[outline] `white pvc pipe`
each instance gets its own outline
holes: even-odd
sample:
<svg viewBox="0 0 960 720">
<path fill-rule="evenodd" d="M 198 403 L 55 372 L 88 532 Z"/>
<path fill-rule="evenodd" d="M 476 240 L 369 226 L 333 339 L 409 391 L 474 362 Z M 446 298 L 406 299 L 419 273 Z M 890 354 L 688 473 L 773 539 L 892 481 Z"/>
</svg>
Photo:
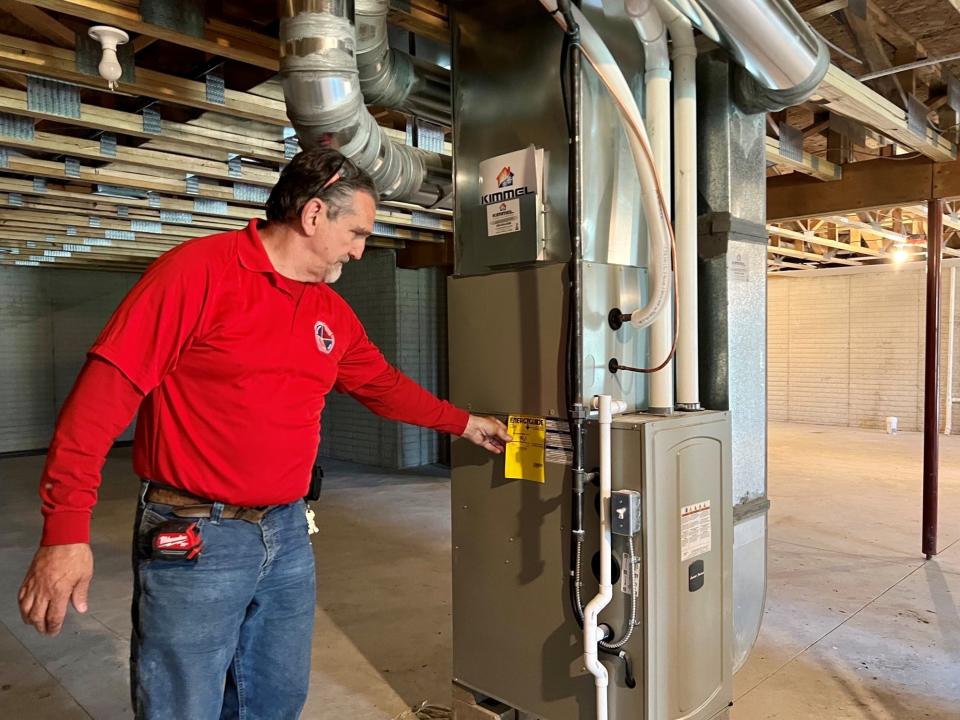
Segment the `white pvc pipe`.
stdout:
<svg viewBox="0 0 960 720">
<path fill-rule="evenodd" d="M 697 242 L 697 150 L 696 65 L 697 51 L 692 27 L 687 19 L 666 0 L 658 0 L 657 6 L 670 31 L 673 63 L 674 142 L 674 173 L 675 211 L 674 217 L 677 252 L 677 279 L 680 300 L 679 325 L 676 365 L 677 403 L 683 409 L 699 409 L 698 287 Z"/>
<path fill-rule="evenodd" d="M 607 704 L 608 672 L 599 659 L 598 645 L 601 639 L 598 630 L 598 615 L 610 603 L 613 594 L 611 578 L 611 534 L 609 517 L 611 492 L 611 435 L 612 417 L 611 396 L 599 395 L 594 398 L 594 405 L 599 412 L 600 478 L 600 577 L 599 592 L 587 605 L 584 611 L 584 659 L 586 668 L 595 677 L 597 720 L 607 720 Z"/>
<path fill-rule="evenodd" d="M 646 305 L 632 312 L 630 322 L 636 328 L 642 328 L 651 324 L 667 303 L 670 288 L 671 260 L 671 233 L 667 205 L 663 200 L 660 180 L 653 165 L 652 152 L 642 119 L 631 91 L 614 59 L 596 32 L 576 6 L 572 6 L 573 15 L 580 28 L 583 55 L 598 74 L 618 108 L 637 169 L 641 188 L 641 200 L 649 227 L 650 246 L 649 259 L 649 276 L 650 292 Z M 540 0 L 542 4 L 562 28 L 566 29 L 564 18 L 557 10 L 557 0 Z"/>
<path fill-rule="evenodd" d="M 625 9 L 632 18 L 644 47 L 645 71 L 645 120 L 657 173 L 663 181 L 662 189 L 666 206 L 671 208 L 671 191 L 670 187 L 671 167 L 670 90 L 671 79 L 666 29 L 652 0 L 626 0 Z M 668 303 L 651 326 L 648 362 L 650 366 L 659 365 L 672 351 L 674 332 L 672 307 Z M 672 412 L 674 405 L 674 369 L 672 360 L 660 370 L 650 375 L 648 406 L 651 412 Z M 672 279 L 667 275 L 668 290 Z"/>
<path fill-rule="evenodd" d="M 952 434 L 953 394 L 954 352 L 954 329 L 956 318 L 956 267 L 950 267 L 950 273 L 947 352 L 945 417 L 943 434 L 948 435 Z"/>
</svg>

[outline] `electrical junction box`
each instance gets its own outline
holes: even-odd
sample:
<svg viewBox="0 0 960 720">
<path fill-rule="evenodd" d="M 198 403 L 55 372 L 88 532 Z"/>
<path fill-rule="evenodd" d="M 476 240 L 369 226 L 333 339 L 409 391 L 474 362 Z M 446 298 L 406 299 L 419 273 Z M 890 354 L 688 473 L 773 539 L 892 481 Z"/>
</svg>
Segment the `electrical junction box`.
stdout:
<svg viewBox="0 0 960 720">
<path fill-rule="evenodd" d="M 611 493 L 611 533 L 618 535 L 632 537 L 639 533 L 641 529 L 642 518 L 641 493 L 634 490 L 618 490 Z"/>
</svg>

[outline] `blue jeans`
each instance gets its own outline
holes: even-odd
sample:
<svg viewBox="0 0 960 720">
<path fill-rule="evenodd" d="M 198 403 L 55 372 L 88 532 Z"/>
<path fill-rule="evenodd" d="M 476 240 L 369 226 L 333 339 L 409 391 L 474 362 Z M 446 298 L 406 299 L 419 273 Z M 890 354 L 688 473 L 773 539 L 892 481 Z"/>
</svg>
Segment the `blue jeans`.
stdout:
<svg viewBox="0 0 960 720">
<path fill-rule="evenodd" d="M 131 694 L 137 720 L 296 720 L 307 698 L 316 592 L 314 564 L 303 501 L 274 508 L 259 523 L 221 518 L 222 505 L 215 505 L 211 518 L 198 520 L 205 548 L 198 560 L 154 560 L 149 557 L 149 536 L 158 524 L 173 517 L 169 506 L 141 502 L 135 525 L 133 556 L 134 584 L 131 649 Z"/>
</svg>

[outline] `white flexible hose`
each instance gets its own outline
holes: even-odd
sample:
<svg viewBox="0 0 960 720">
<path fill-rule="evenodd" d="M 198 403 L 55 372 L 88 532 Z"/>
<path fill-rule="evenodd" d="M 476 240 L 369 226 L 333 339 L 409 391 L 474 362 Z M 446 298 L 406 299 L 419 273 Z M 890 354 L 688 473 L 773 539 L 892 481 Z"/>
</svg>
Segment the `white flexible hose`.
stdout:
<svg viewBox="0 0 960 720">
<path fill-rule="evenodd" d="M 631 313 L 630 323 L 637 329 L 647 327 L 654 321 L 665 305 L 670 294 L 671 252 L 673 231 L 669 221 L 669 211 L 654 164 L 653 155 L 641 115 L 628 85 L 614 59 L 599 36 L 576 6 L 571 6 L 574 18 L 580 28 L 583 56 L 598 74 L 616 104 L 626 131 L 627 140 L 637 168 L 641 189 L 641 200 L 649 228 L 649 295 L 646 305 Z M 541 0 L 541 4 L 547 9 L 562 28 L 566 29 L 565 19 L 557 10 L 557 0 Z"/>
</svg>

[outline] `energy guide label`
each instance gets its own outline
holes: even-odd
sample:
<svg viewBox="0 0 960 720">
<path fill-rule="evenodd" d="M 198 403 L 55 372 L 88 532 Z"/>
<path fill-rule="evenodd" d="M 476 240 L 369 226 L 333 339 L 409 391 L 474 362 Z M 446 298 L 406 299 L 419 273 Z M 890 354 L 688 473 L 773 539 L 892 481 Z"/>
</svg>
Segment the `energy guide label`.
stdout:
<svg viewBox="0 0 960 720">
<path fill-rule="evenodd" d="M 680 519 L 681 562 L 692 558 L 710 552 L 712 546 L 710 501 L 708 500 L 681 508 Z"/>
</svg>

